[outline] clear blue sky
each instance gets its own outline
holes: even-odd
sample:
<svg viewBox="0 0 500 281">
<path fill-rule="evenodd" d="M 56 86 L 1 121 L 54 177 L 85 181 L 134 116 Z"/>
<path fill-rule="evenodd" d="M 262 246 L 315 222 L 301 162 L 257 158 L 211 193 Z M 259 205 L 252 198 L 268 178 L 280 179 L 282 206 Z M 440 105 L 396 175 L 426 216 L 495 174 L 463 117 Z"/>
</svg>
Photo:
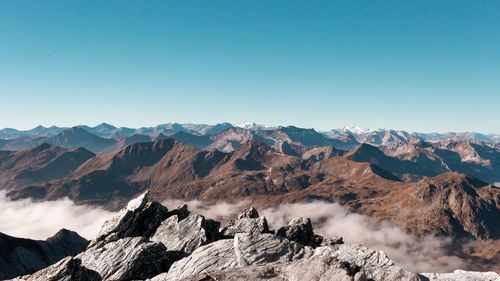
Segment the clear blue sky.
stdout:
<svg viewBox="0 0 500 281">
<path fill-rule="evenodd" d="M 40 124 L 66 126 L 107 122 L 115 125 L 135 127 L 170 122 L 212 123 L 253 121 L 271 125 L 294 125 L 324 130 L 350 124 L 371 128 L 385 127 L 415 131 L 474 131 L 500 133 L 500 1 L 246 1 L 45 1 L 1 0 L 0 5 L 0 127 L 30 128 Z"/>
</svg>

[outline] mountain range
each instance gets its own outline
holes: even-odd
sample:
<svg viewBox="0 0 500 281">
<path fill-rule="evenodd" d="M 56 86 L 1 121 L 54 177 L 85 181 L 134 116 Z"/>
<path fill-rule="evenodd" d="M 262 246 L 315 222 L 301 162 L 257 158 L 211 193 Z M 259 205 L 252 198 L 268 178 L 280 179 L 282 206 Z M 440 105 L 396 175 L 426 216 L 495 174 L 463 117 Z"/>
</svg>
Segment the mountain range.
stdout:
<svg viewBox="0 0 500 281">
<path fill-rule="evenodd" d="M 262 128 L 257 127 L 243 128 L 231 126 L 222 129 L 206 128 L 205 134 L 181 131 L 155 135 L 135 134 L 110 138 L 97 135 L 80 126 L 63 130 L 52 136 L 25 136 L 15 139 L 4 140 L 3 144 L 16 149 L 0 151 L 0 187 L 13 200 L 28 198 L 45 201 L 67 197 L 79 204 L 97 204 L 116 211 L 126 202 L 146 190 L 152 199 L 160 201 L 169 199 L 200 200 L 209 204 L 221 201 L 232 202 L 246 202 L 260 208 L 274 207 L 286 203 L 321 201 L 338 203 L 353 212 L 370 216 L 380 221 L 386 221 L 421 239 L 429 235 L 454 239 L 452 253 L 474 262 L 471 268 L 500 270 L 500 231 L 497 221 L 500 216 L 500 189 L 492 184 L 500 181 L 500 148 L 498 142 L 469 140 L 454 136 L 434 142 L 413 138 L 377 145 L 358 142 L 352 134 L 331 138 L 314 130 L 294 127 Z"/>
<path fill-rule="evenodd" d="M 120 150 L 131 144 L 173 139 L 205 151 L 216 150 L 229 153 L 251 140 L 257 140 L 282 153 L 307 160 L 318 161 L 347 153 L 346 157 L 350 160 L 375 164 L 389 171 L 403 181 L 414 181 L 452 171 L 473 175 L 489 183 L 500 182 L 500 142 L 471 140 L 454 136 L 435 141 L 427 141 L 404 132 L 389 130 L 383 136 L 375 133 L 380 131 L 372 131 L 355 128 L 349 128 L 343 131 L 346 134 L 334 136 L 318 132 L 312 129 L 305 129 L 292 126 L 271 128 L 252 124 L 239 124 L 240 127 L 232 126 L 228 123 L 214 125 L 172 124 L 162 125 L 152 128 L 135 130 L 131 135 L 119 135 L 117 131 L 124 132 L 124 128 L 117 128 L 107 124 L 91 127 L 79 126 L 67 129 L 52 127 L 44 130 L 38 127 L 31 131 L 42 132 L 47 136 L 24 136 L 12 139 L 0 139 L 0 151 L 20 151 L 39 147 L 43 144 L 69 149 L 81 148 L 93 154 L 109 154 Z M 56 135 L 48 136 L 47 129 L 60 130 Z M 368 137 L 367 132 L 375 134 Z M 68 164 L 73 168 L 74 164 Z"/>
<path fill-rule="evenodd" d="M 318 132 L 330 138 L 338 139 L 354 137 L 359 143 L 368 143 L 374 145 L 385 145 L 409 140 L 411 138 L 416 138 L 432 142 L 438 141 L 452 136 L 456 136 L 463 139 L 477 141 L 487 141 L 496 142 L 500 141 L 500 135 L 494 134 L 483 134 L 475 132 L 422 133 L 387 129 L 365 129 L 354 126 L 346 126 L 342 128 Z M 285 126 L 273 126 L 259 125 L 252 122 L 238 123 L 240 124 L 222 123 L 213 125 L 199 124 L 189 124 L 169 123 L 158 125 L 154 127 L 144 127 L 138 128 L 118 127 L 105 123 L 94 126 L 82 125 L 76 126 L 84 129 L 88 132 L 101 137 L 112 138 L 135 135 L 146 135 L 151 137 L 155 137 L 161 134 L 168 135 L 183 132 L 196 135 L 209 135 L 231 127 L 255 131 L 282 129 Z M 0 130 L 0 139 L 13 139 L 23 137 L 49 137 L 54 136 L 70 128 L 53 126 L 49 127 L 40 126 L 29 130 L 19 130 L 11 128 L 5 128 Z"/>
<path fill-rule="evenodd" d="M 69 169 L 55 177 L 47 177 L 46 183 L 5 180 L 4 187 L 12 199 L 33 198 L 40 200 L 52 200 L 63 197 L 68 197 L 78 203 L 92 203 L 114 208 L 147 189 L 156 200 L 172 199 L 201 200 L 208 202 L 250 200 L 254 206 L 271 207 L 284 203 L 305 202 L 316 200 L 339 203 L 354 211 L 388 221 L 419 237 L 430 234 L 465 239 L 500 240 L 500 229 L 495 221 L 500 215 L 500 189 L 472 176 L 456 172 L 446 172 L 414 182 L 405 182 L 394 172 L 374 163 L 378 154 L 384 154 L 376 147 L 364 144 L 346 153 L 330 154 L 328 158 L 311 160 L 283 153 L 257 140 L 251 140 L 231 152 L 201 150 L 173 139 L 164 139 L 153 142 L 135 143 L 113 153 L 92 156 L 73 170 Z M 24 158 L 17 151 L 5 156 L 5 163 L 20 163 L 12 174 L 4 172 L 9 178 L 16 179 L 27 171 L 35 172 L 45 167 L 41 163 L 31 166 L 21 165 L 20 158 L 31 164 L 30 159 L 39 159 L 55 150 L 62 154 L 83 152 L 72 150 L 64 150 L 46 145 L 31 150 L 23 151 Z M 55 155 L 52 159 L 46 158 L 50 164 L 60 158 Z M 66 157 L 74 162 L 80 157 Z M 83 159 L 91 155 L 88 151 Z"/>
</svg>

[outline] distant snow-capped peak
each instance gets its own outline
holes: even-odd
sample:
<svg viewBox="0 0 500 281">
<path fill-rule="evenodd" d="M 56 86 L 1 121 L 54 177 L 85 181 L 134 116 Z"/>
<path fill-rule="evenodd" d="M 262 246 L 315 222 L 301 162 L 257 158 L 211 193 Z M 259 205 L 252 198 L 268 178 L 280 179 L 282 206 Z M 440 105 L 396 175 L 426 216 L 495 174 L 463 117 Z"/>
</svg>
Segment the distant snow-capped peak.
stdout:
<svg viewBox="0 0 500 281">
<path fill-rule="evenodd" d="M 257 124 L 254 122 L 241 122 L 243 123 L 233 124 L 234 127 L 251 130 L 268 129 L 273 129 L 278 127 L 273 126 L 269 126 L 265 125 Z"/>
<path fill-rule="evenodd" d="M 355 126 L 347 125 L 340 129 L 345 132 L 349 132 L 353 134 L 359 135 L 368 133 L 374 130 L 359 127 Z"/>
<path fill-rule="evenodd" d="M 253 129 L 257 128 L 257 124 L 253 122 L 242 122 L 244 123 L 233 124 L 234 128 L 235 127 L 246 129 Z"/>
</svg>

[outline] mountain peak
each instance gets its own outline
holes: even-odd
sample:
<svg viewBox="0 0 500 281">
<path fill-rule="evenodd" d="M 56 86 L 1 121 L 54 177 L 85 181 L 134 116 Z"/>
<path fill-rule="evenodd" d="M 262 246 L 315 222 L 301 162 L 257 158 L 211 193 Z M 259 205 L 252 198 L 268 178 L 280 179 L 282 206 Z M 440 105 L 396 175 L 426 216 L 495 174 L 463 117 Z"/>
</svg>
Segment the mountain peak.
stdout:
<svg viewBox="0 0 500 281">
<path fill-rule="evenodd" d="M 40 145 L 32 149 L 34 151 L 38 151 L 38 152 L 48 149 L 52 147 L 51 145 L 45 142 Z"/>
<path fill-rule="evenodd" d="M 101 129 L 99 128 L 112 130 L 117 129 L 116 127 L 110 124 L 104 122 L 94 127 L 96 129 Z"/>
<path fill-rule="evenodd" d="M 253 122 L 243 122 L 241 123 L 235 124 L 232 126 L 245 129 L 253 129 L 257 128 L 257 124 Z"/>
<path fill-rule="evenodd" d="M 341 130 L 345 132 L 349 132 L 355 134 L 363 134 L 371 131 L 370 129 L 358 127 L 359 126 L 345 125 Z"/>
<path fill-rule="evenodd" d="M 245 151 L 245 152 L 258 151 L 262 151 L 260 152 L 267 151 L 271 150 L 271 147 L 260 141 L 255 139 L 251 139 L 245 143 L 237 148 L 236 150 L 240 152 Z"/>
</svg>

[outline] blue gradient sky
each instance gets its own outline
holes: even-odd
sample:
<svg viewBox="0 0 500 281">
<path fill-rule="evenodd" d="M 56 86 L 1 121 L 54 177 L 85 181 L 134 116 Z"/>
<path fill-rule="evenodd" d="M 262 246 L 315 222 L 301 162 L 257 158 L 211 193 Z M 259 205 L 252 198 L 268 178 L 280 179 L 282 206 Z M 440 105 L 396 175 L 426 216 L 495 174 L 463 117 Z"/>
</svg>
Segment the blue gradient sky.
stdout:
<svg viewBox="0 0 500 281">
<path fill-rule="evenodd" d="M 119 126 L 135 127 L 170 122 L 208 123 L 253 121 L 271 125 L 295 125 L 323 130 L 350 124 L 371 128 L 382 127 L 424 132 L 473 130 L 488 133 L 500 133 L 500 1 L 200 1 L 41 1 L 1 0 L 0 5 L 0 127 L 30 128 L 39 124 L 66 126 L 106 122 Z"/>
</svg>

